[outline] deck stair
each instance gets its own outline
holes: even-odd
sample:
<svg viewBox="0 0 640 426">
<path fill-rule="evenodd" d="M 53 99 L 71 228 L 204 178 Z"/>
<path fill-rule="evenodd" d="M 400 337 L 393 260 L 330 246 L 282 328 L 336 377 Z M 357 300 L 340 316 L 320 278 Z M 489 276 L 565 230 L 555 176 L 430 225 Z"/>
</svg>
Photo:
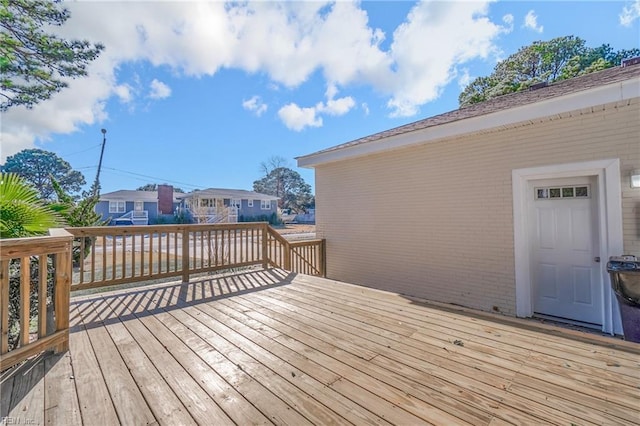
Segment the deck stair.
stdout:
<svg viewBox="0 0 640 426">
<path fill-rule="evenodd" d="M 216 213 L 212 215 L 207 215 L 206 223 L 212 224 L 221 223 L 238 223 L 238 209 L 234 207 L 227 207 L 225 208 L 217 209 Z"/>
<path fill-rule="evenodd" d="M 119 217 L 112 219 L 116 225 L 148 225 L 148 210 L 132 210 Z"/>
</svg>

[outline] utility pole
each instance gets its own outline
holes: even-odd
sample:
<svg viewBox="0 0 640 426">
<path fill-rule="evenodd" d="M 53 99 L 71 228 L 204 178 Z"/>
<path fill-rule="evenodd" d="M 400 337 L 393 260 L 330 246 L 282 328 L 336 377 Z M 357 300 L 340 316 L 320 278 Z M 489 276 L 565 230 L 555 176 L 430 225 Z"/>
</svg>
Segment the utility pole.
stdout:
<svg viewBox="0 0 640 426">
<path fill-rule="evenodd" d="M 93 186 L 93 194 L 94 196 L 98 195 L 98 192 L 100 187 L 99 183 L 99 179 L 103 157 L 106 141 L 106 134 L 107 130 L 103 128 L 101 131 L 103 135 L 103 139 L 102 144 L 98 167 L 96 177 Z"/>
</svg>

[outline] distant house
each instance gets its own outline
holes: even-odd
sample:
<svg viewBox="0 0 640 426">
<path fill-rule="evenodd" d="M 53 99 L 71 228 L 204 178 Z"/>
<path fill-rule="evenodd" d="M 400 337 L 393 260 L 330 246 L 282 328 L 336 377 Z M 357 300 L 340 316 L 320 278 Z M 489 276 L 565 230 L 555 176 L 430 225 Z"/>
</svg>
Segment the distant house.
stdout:
<svg viewBox="0 0 640 426">
<path fill-rule="evenodd" d="M 277 203 L 278 197 L 245 190 L 212 188 L 194 191 L 190 193 L 174 193 L 171 185 L 158 185 L 158 191 L 121 190 L 101 195 L 95 211 L 101 215 L 103 220 L 109 220 L 109 225 L 146 225 L 160 222 L 167 223 L 173 222 L 178 218 L 183 222 L 205 223 L 236 222 L 240 220 L 264 219 L 278 213 Z"/>
<path fill-rule="evenodd" d="M 606 265 L 608 257 L 626 254 L 640 256 L 640 187 L 635 183 L 640 177 L 640 65 L 629 64 L 497 98 L 358 139 L 298 158 L 298 166 L 315 168 L 318 237 L 326 239 L 327 277 L 427 299 L 522 317 L 538 316 L 596 327 L 606 332 L 622 332 L 617 301 L 612 295 Z"/>
<path fill-rule="evenodd" d="M 246 190 L 213 188 L 195 191 L 177 196 L 179 203 L 178 212 L 187 216 L 190 221 L 202 223 L 231 222 L 236 222 L 240 220 L 249 220 L 253 218 L 262 218 L 278 213 L 277 206 L 278 197 Z"/>
<path fill-rule="evenodd" d="M 109 193 L 101 194 L 100 199 L 95 208 L 96 212 L 101 215 L 103 220 L 109 220 L 109 225 L 144 225 L 156 223 L 160 221 L 165 222 L 169 222 L 173 221 L 174 214 L 179 204 L 179 200 L 174 197 L 173 187 L 169 185 L 158 185 L 158 191 L 121 190 Z"/>
</svg>

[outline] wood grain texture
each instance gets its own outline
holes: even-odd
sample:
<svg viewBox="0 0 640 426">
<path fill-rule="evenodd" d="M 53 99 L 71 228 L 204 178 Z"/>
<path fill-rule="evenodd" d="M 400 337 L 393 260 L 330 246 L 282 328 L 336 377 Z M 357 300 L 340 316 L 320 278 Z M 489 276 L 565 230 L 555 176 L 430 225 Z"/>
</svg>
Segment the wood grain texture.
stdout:
<svg viewBox="0 0 640 426">
<path fill-rule="evenodd" d="M 393 294 L 314 277 L 291 274 L 279 269 L 203 278 L 186 284 L 172 283 L 73 298 L 71 302 L 70 354 L 37 360 L 3 377 L 2 414 L 19 412 L 44 421 L 65 424 L 128 424 L 459 424 L 486 425 L 529 424 L 633 425 L 640 423 L 640 347 L 616 339 L 586 334 L 538 323 L 434 304 Z"/>
<path fill-rule="evenodd" d="M 77 396 L 68 390 L 73 389 L 74 383 L 74 378 L 73 369 L 71 365 L 71 357 L 69 353 L 52 355 L 44 360 L 45 369 L 46 373 L 45 378 L 45 410 L 44 415 L 46 424 L 55 425 L 67 425 L 72 426 L 81 424 L 81 415 Z"/>
</svg>

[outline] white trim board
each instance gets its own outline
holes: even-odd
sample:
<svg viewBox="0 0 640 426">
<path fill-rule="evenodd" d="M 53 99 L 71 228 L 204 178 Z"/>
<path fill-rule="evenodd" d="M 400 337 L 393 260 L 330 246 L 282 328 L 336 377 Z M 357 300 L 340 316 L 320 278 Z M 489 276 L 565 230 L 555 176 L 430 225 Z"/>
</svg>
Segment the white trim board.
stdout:
<svg viewBox="0 0 640 426">
<path fill-rule="evenodd" d="M 623 242 L 620 171 L 620 159 L 607 159 L 585 162 L 554 165 L 513 170 L 512 177 L 514 228 L 514 244 L 516 295 L 516 316 L 521 317 L 532 317 L 533 309 L 530 256 L 530 248 L 527 229 L 528 218 L 527 197 L 529 181 L 534 180 L 583 176 L 596 176 L 598 188 L 598 204 L 600 247 L 600 273 L 603 285 L 603 305 L 602 332 L 622 334 L 620 316 L 617 301 L 612 292 L 606 266 L 609 257 L 623 254 Z"/>
</svg>

